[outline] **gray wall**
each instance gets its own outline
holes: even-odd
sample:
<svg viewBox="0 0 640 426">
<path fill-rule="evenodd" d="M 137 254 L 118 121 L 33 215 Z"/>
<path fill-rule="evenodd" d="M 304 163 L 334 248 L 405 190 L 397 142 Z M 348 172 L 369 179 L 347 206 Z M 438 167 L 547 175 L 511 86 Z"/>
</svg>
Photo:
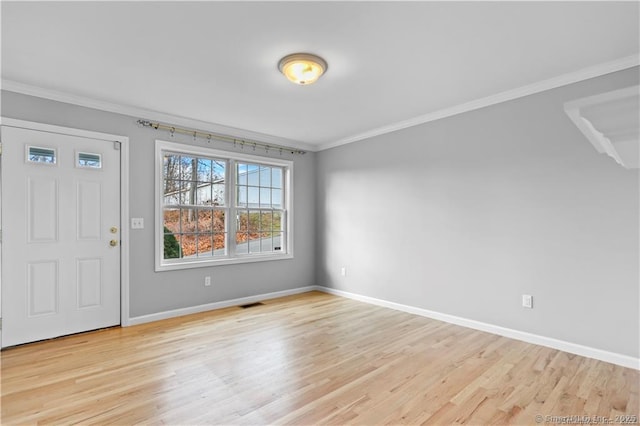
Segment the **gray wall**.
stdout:
<svg viewBox="0 0 640 426">
<path fill-rule="evenodd" d="M 235 265 L 218 266 L 166 272 L 154 273 L 154 139 L 173 140 L 187 144 L 194 144 L 192 137 L 177 135 L 171 139 L 168 134 L 136 126 L 136 121 L 139 117 L 131 117 L 3 91 L 2 96 L 2 115 L 6 117 L 127 136 L 130 138 L 130 216 L 145 218 L 145 230 L 130 230 L 130 313 L 132 317 L 174 309 L 312 285 L 315 283 L 314 271 L 315 253 L 314 231 L 315 213 L 314 183 L 315 173 L 315 153 L 310 153 L 302 156 L 282 155 L 294 160 L 294 212 L 295 216 L 294 259 Z M 212 275 L 212 287 L 203 287 L 205 275 Z M 220 143 L 215 148 L 233 150 L 231 145 Z M 195 145 L 207 145 L 206 141 L 198 140 Z"/>
<path fill-rule="evenodd" d="M 639 357 L 639 171 L 623 169 L 607 156 L 598 154 L 563 112 L 564 101 L 638 84 L 638 68 L 605 76 L 332 149 L 318 153 L 317 175 L 318 241 L 317 284 L 367 296 L 426 309 L 632 356 Z M 534 295 L 534 310 L 521 308 L 521 294 Z M 348 269 L 345 278 L 339 272 L 343 265 Z"/>
</svg>

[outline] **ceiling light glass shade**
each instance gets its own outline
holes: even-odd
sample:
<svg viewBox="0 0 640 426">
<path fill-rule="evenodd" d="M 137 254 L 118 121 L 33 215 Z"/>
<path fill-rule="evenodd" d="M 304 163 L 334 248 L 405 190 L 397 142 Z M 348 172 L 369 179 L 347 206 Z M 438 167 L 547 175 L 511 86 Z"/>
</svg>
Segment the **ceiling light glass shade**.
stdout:
<svg viewBox="0 0 640 426">
<path fill-rule="evenodd" d="M 300 85 L 307 85 L 315 82 L 327 69 L 327 63 L 321 58 L 315 55 L 303 53 L 299 53 L 295 54 L 289 55 L 280 60 L 278 67 L 281 72 L 291 81 Z"/>
</svg>

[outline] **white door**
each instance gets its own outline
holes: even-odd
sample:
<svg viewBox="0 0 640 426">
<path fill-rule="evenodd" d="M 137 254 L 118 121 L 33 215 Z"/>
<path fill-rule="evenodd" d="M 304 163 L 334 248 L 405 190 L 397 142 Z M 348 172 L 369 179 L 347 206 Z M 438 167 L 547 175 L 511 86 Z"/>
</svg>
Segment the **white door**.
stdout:
<svg viewBox="0 0 640 426">
<path fill-rule="evenodd" d="M 115 142 L 12 127 L 2 126 L 2 298 L 2 347 L 10 346 L 120 324 L 120 157 L 119 144 Z"/>
</svg>

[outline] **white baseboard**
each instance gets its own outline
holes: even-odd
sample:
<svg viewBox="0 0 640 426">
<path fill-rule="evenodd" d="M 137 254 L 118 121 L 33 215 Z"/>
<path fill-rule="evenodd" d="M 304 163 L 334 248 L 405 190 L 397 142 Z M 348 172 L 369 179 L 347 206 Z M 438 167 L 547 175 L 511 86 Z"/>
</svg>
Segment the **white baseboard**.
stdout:
<svg viewBox="0 0 640 426">
<path fill-rule="evenodd" d="M 307 286 L 287 290 L 251 296 L 206 304 L 190 307 L 177 309 L 129 318 L 129 325 L 131 326 L 160 320 L 197 313 L 258 302 L 265 300 L 318 290 L 317 286 Z"/>
<path fill-rule="evenodd" d="M 322 286 L 307 286 L 287 290 L 245 297 L 145 315 L 130 318 L 129 325 L 134 325 L 202 312 L 257 302 L 316 290 L 327 293 L 379 306 L 397 310 L 453 324 L 551 348 L 574 354 L 591 358 L 634 369 L 640 370 L 640 359 L 625 355 L 521 331 L 447 314 L 357 294 Z"/>
<path fill-rule="evenodd" d="M 629 356 L 556 339 L 485 323 L 460 317 L 397 303 L 322 286 L 313 286 L 315 290 L 352 299 L 371 304 L 401 311 L 461 326 L 486 332 L 510 338 L 555 349 L 574 354 L 599 360 L 626 367 L 640 370 L 640 359 Z"/>
</svg>

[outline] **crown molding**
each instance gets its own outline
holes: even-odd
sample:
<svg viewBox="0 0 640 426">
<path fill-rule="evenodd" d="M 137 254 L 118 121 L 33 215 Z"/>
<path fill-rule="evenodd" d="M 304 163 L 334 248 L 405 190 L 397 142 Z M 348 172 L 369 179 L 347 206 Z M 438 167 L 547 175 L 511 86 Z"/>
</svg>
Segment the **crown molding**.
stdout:
<svg viewBox="0 0 640 426">
<path fill-rule="evenodd" d="M 492 95 L 409 119 L 394 123 L 321 145 L 316 149 L 320 151 L 332 148 L 411 127 L 448 117 L 534 94 L 559 87 L 630 68 L 640 65 L 640 55 L 636 54 L 593 66 L 517 88 Z"/>
<path fill-rule="evenodd" d="M 387 125 L 341 139 L 317 145 L 241 129 L 151 110 L 99 100 L 25 84 L 11 80 L 2 79 L 2 90 L 14 92 L 95 109 L 171 124 L 228 135 L 233 137 L 251 139 L 271 144 L 285 145 L 312 152 L 317 152 L 411 127 L 534 94 L 640 65 L 640 55 L 636 54 L 600 64 L 496 94 Z"/>
<path fill-rule="evenodd" d="M 577 127 L 591 143 L 598 153 L 605 154 L 614 159 L 616 163 L 627 169 L 640 169 L 639 106 L 640 95 L 640 86 L 636 85 L 579 99 L 565 103 L 564 108 L 566 113 Z"/>
<path fill-rule="evenodd" d="M 119 104 L 30 85 L 11 80 L 2 79 L 1 89 L 7 91 L 95 109 L 163 123 L 191 128 L 226 135 L 240 139 L 248 139 L 275 145 L 283 145 L 307 151 L 317 151 L 317 146 L 301 142 L 279 137 L 223 125 L 142 108 L 129 105 Z"/>
</svg>

